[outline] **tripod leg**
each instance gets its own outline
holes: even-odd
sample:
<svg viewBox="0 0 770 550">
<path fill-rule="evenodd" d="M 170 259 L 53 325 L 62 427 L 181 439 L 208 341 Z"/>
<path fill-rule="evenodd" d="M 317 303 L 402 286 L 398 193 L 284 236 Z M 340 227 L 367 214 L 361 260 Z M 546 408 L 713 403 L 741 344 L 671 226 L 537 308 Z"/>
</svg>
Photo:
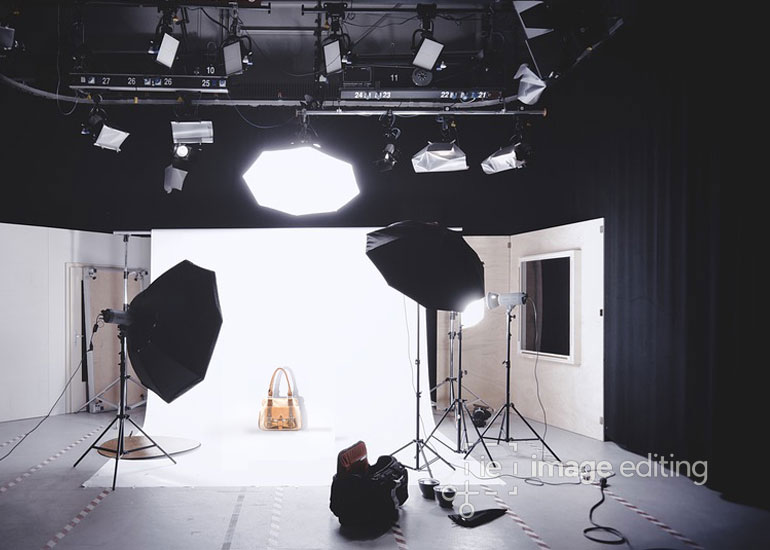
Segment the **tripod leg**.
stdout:
<svg viewBox="0 0 770 550">
<path fill-rule="evenodd" d="M 116 447 L 115 462 L 115 466 L 113 478 L 112 489 L 114 491 L 116 487 L 116 483 L 119 463 L 120 458 L 123 452 L 124 419 L 121 416 L 120 419 L 118 429 L 118 437 Z"/>
<path fill-rule="evenodd" d="M 521 414 L 511 402 L 510 406 L 516 414 L 517 414 L 530 430 L 542 443 L 554 457 L 558 462 L 562 461 L 539 434 Z"/>
<path fill-rule="evenodd" d="M 447 408 L 439 421 L 429 435 L 425 440 L 425 442 L 428 442 L 433 437 L 435 433 L 438 429 L 441 424 L 452 410 L 453 409 L 452 405 L 451 405 L 447 407 Z M 439 440 L 438 441 L 442 443 L 444 443 Z"/>
<path fill-rule="evenodd" d="M 488 449 L 481 434 L 478 429 L 479 428 L 474 425 L 473 425 L 476 432 L 482 445 L 490 460 L 490 462 L 494 462 L 494 460 L 491 456 L 491 454 Z M 471 415 L 470 414 L 467 409 L 467 405 L 466 407 L 464 403 L 463 406 L 466 413 L 469 417 Z"/>
<path fill-rule="evenodd" d="M 158 444 L 140 427 L 129 417 L 128 419 L 131 424 L 135 426 L 152 444 L 156 447 L 170 460 L 175 464 L 177 464 L 174 458 L 170 455 Z"/>
<path fill-rule="evenodd" d="M 104 429 L 100 435 L 86 450 L 74 464 L 73 467 L 76 467 L 91 450 L 98 445 L 99 441 L 102 439 L 115 423 L 118 419 L 117 415 L 110 424 Z"/>
<path fill-rule="evenodd" d="M 430 464 L 424 451 L 424 444 L 421 440 L 417 440 L 417 453 L 422 454 L 425 466 L 428 471 L 430 477 L 433 478 L 432 469 L 431 471 Z"/>
<path fill-rule="evenodd" d="M 428 449 L 430 451 L 439 459 L 443 462 L 453 470 L 456 470 L 455 466 L 442 457 L 439 453 L 427 444 L 423 443 L 423 447 Z"/>
<path fill-rule="evenodd" d="M 467 458 L 475 448 L 485 437 L 485 435 L 497 418 L 502 412 L 505 408 L 505 404 L 504 406 L 500 408 L 492 418 L 491 418 L 486 427 L 481 433 L 481 437 L 470 447 L 464 457 Z M 501 440 L 500 434 L 497 439 L 498 445 Z"/>
</svg>

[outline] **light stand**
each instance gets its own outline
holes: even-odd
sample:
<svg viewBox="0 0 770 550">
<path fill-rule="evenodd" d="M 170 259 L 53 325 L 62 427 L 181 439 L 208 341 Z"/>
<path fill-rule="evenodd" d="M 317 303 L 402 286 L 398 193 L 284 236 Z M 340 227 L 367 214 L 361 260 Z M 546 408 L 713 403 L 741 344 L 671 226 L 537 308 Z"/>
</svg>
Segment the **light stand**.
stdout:
<svg viewBox="0 0 770 550">
<path fill-rule="evenodd" d="M 450 333 L 449 380 L 453 380 L 454 364 L 454 339 L 458 338 L 458 358 L 457 395 L 454 394 L 454 385 L 450 383 L 450 403 L 426 441 L 430 441 L 442 423 L 447 417 L 450 411 L 453 411 L 456 425 L 456 448 L 451 447 L 439 439 L 438 441 L 454 452 L 459 453 L 465 452 L 469 444 L 467 429 L 468 418 L 472 418 L 466 402 L 462 397 L 462 380 L 463 376 L 462 363 L 462 321 L 459 322 L 459 330 L 455 332 L 454 327 L 458 313 L 453 311 L 450 314 Z M 479 439 L 487 453 L 491 462 L 493 460 L 477 426 L 471 421 Z"/>
<path fill-rule="evenodd" d="M 119 406 L 115 417 L 99 437 L 81 456 L 73 466 L 75 468 L 92 449 L 103 451 L 115 454 L 115 468 L 113 478 L 112 489 L 115 491 L 119 461 L 122 456 L 150 448 L 156 447 L 176 465 L 175 460 L 140 427 L 132 420 L 126 410 L 126 393 L 128 377 L 126 373 L 126 350 L 125 346 L 126 338 L 124 326 L 119 324 L 120 354 L 120 397 Z M 129 422 L 151 442 L 151 444 L 126 450 L 124 438 L 126 420 Z M 118 423 L 118 435 L 115 449 L 99 446 L 99 442 L 116 422 Z M 103 313 L 111 311 L 106 309 Z"/>
<path fill-rule="evenodd" d="M 415 445 L 415 467 L 405 466 L 416 471 L 421 471 L 427 468 L 430 477 L 434 477 L 429 465 L 439 460 L 443 462 L 453 470 L 456 468 L 437 453 L 432 447 L 427 444 L 427 440 L 423 440 L 420 436 L 420 401 L 421 397 L 420 384 L 420 315 L 419 304 L 417 304 L 417 353 L 415 362 L 416 368 L 416 382 L 415 395 L 416 402 L 415 423 L 416 427 L 415 438 L 390 454 L 394 455 L 412 445 Z M 436 456 L 433 460 L 429 461 L 425 453 L 426 448 Z M 421 454 L 423 458 L 424 462 L 421 466 L 420 459 Z"/>
<path fill-rule="evenodd" d="M 507 338 L 506 359 L 503 363 L 506 370 L 506 392 L 505 403 L 490 420 L 486 428 L 481 434 L 479 438 L 467 451 L 465 458 L 469 456 L 479 442 L 486 448 L 485 439 L 495 440 L 499 444 L 500 442 L 539 441 L 544 445 L 557 461 L 561 461 L 557 455 L 517 409 L 512 401 L 511 394 L 511 339 L 512 335 L 511 331 L 512 313 L 514 306 L 509 304 L 506 309 L 507 321 Z M 510 417 L 511 411 L 517 414 L 527 427 L 535 436 L 531 438 L 515 438 L 510 436 Z M 498 417 L 504 413 L 499 430 L 498 437 L 487 437 L 486 433 Z M 525 303 L 527 297 L 523 295 L 521 303 Z"/>
<path fill-rule="evenodd" d="M 130 274 L 128 265 L 128 251 L 129 233 L 123 234 L 124 252 L 123 283 L 123 311 L 127 311 L 128 307 L 128 279 Z M 115 409 L 119 409 L 119 405 L 112 402 L 104 397 L 109 390 L 117 384 L 121 383 L 122 379 L 120 375 L 105 387 L 98 393 L 89 399 L 79 410 L 81 410 L 87 407 L 96 400 L 100 400 L 106 402 L 115 407 Z M 133 404 L 126 404 L 125 408 L 129 410 L 140 407 L 146 403 L 146 399 L 143 399 Z M 143 390 L 146 389 L 129 374 L 127 374 L 125 379 L 136 385 Z"/>
</svg>

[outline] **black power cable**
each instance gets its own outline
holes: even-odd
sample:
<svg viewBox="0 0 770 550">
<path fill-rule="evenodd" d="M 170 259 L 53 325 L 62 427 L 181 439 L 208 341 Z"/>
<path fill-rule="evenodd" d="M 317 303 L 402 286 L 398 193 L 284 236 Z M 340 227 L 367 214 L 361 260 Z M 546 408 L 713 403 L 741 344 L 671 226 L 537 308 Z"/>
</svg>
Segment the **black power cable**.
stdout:
<svg viewBox="0 0 770 550">
<path fill-rule="evenodd" d="M 593 527 L 588 527 L 583 530 L 583 535 L 588 539 L 594 542 L 605 544 L 617 545 L 626 544 L 631 547 L 630 543 L 626 536 L 618 530 L 612 527 L 599 524 L 593 519 L 593 514 L 605 501 L 605 489 L 608 484 L 607 477 L 602 477 L 599 481 L 599 485 L 601 493 L 601 499 L 590 508 L 589 515 L 589 521 Z M 592 533 L 604 533 L 610 537 L 615 538 L 603 538 L 597 537 Z"/>
<path fill-rule="evenodd" d="M 18 441 L 7 453 L 0 457 L 0 461 L 5 460 L 27 437 L 40 427 L 44 421 L 48 419 L 52 413 L 54 409 L 66 392 L 75 376 L 79 371 L 83 363 L 82 357 L 80 362 L 67 381 L 62 391 L 51 407 L 47 414 L 41 418 L 39 422 Z M 100 315 L 92 330 L 91 336 L 89 340 L 89 346 L 87 352 L 91 352 L 93 349 L 93 338 L 100 325 L 101 315 Z"/>
</svg>

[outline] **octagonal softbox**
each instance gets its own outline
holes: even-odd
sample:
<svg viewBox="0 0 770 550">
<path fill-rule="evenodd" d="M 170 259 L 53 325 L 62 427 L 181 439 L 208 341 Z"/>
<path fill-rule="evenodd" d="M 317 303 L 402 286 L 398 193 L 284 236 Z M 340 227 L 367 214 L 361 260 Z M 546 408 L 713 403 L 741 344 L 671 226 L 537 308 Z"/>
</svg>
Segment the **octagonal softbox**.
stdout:
<svg viewBox="0 0 770 550">
<path fill-rule="evenodd" d="M 218 296 L 215 273 L 184 260 L 164 273 L 147 288 L 133 299 L 128 310 L 132 319 L 131 324 L 126 327 L 129 356 L 134 370 L 142 383 L 169 403 L 203 380 L 215 347 L 222 322 L 222 317 Z"/>
</svg>

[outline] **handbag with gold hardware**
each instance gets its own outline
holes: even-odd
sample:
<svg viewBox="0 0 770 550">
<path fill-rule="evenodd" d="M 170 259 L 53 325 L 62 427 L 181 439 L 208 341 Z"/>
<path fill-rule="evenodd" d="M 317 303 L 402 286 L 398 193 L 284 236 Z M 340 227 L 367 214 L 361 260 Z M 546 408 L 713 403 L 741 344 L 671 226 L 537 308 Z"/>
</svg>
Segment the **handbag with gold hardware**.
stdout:
<svg viewBox="0 0 770 550">
<path fill-rule="evenodd" d="M 294 397 L 292 392 L 291 383 L 288 375 L 284 369 L 279 367 L 274 371 L 270 381 L 267 397 L 263 399 L 259 417 L 259 428 L 266 431 L 287 430 L 299 430 L 302 426 L 302 421 L 300 408 L 298 398 Z M 287 397 L 274 397 L 274 384 L 276 375 L 279 371 L 283 372 L 288 388 Z"/>
</svg>

